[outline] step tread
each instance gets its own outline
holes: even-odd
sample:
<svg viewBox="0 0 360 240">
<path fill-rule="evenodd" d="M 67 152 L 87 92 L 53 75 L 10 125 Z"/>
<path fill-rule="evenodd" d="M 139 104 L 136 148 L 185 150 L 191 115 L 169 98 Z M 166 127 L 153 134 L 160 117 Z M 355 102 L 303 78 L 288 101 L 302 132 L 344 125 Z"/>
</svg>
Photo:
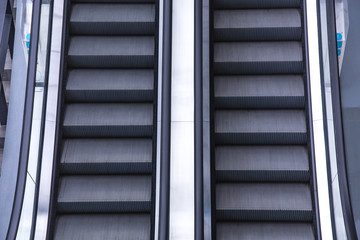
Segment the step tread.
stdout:
<svg viewBox="0 0 360 240">
<path fill-rule="evenodd" d="M 58 203 L 70 203 L 75 202 L 79 203 L 84 202 L 92 202 L 90 203 L 99 202 L 151 202 L 151 176 L 101 176 L 64 176 L 60 178 L 60 183 L 58 199 Z"/>
<path fill-rule="evenodd" d="M 215 133 L 267 133 L 265 132 L 274 133 L 306 133 L 306 123 L 304 110 L 217 110 L 215 113 Z"/>
<path fill-rule="evenodd" d="M 65 108 L 64 126 L 148 126 L 153 124 L 153 104 L 138 104 L 100 103 L 74 103 L 72 104 L 67 104 Z"/>
<path fill-rule="evenodd" d="M 261 28 L 301 28 L 301 18 L 299 9 L 259 9 L 257 10 L 220 10 L 214 11 L 214 27 L 215 31 L 218 29 L 238 29 Z"/>
<path fill-rule="evenodd" d="M 105 3 L 103 4 L 73 4 L 70 19 L 70 23 L 81 22 L 89 23 L 96 22 L 113 22 L 136 23 L 155 23 L 155 4 L 111 4 Z"/>
<path fill-rule="evenodd" d="M 223 62 L 243 62 L 247 63 L 256 62 L 303 62 L 302 49 L 301 42 L 293 41 L 285 41 L 283 42 L 248 42 L 214 43 L 214 60 L 215 64 Z"/>
<path fill-rule="evenodd" d="M 264 210 L 277 211 L 312 211 L 312 205 L 310 189 L 308 184 L 274 183 L 222 183 L 216 185 L 216 210 L 253 210 L 260 211 Z"/>
<path fill-rule="evenodd" d="M 63 144 L 63 148 L 61 158 L 61 163 L 66 164 L 81 163 L 85 164 L 94 163 L 152 163 L 152 139 L 66 139 Z"/>
<path fill-rule="evenodd" d="M 273 97 L 296 96 L 304 97 L 304 86 L 303 79 L 301 75 L 268 75 L 248 76 L 214 76 L 214 91 L 215 97 Z"/>
<path fill-rule="evenodd" d="M 150 239 L 151 225 L 151 216 L 144 214 L 79 214 L 77 215 L 61 215 L 57 217 L 56 222 L 54 238 L 55 240 L 59 240 L 63 239 L 72 240 L 87 239 L 91 240 L 106 239 L 116 239 L 120 240 L 137 239 Z"/>
<path fill-rule="evenodd" d="M 290 235 L 292 240 L 315 240 L 312 224 L 308 223 L 243 223 L 245 222 L 239 223 L 221 222 L 216 224 L 216 235 L 218 240 L 229 240 L 246 239 L 269 240 L 275 239 L 280 240 L 288 240 Z"/>
<path fill-rule="evenodd" d="M 155 44 L 154 43 L 154 37 L 148 36 L 135 37 L 123 36 L 74 36 L 70 38 L 69 49 L 68 54 L 71 56 L 109 56 L 107 57 L 116 56 L 153 56 Z"/>
<path fill-rule="evenodd" d="M 229 0 L 215 0 L 214 3 L 215 8 L 223 8 L 227 9 L 236 8 L 246 8 L 244 9 L 253 8 L 290 8 L 294 7 L 296 8 L 300 7 L 301 0 L 279 0 L 275 1 L 261 0 L 243 0 L 239 1 Z"/>
<path fill-rule="evenodd" d="M 215 169 L 223 171 L 309 171 L 309 166 L 307 148 L 304 146 L 217 146 L 215 149 Z"/>
<path fill-rule="evenodd" d="M 66 88 L 67 91 L 84 90 L 82 91 L 90 90 L 94 91 L 111 90 L 154 90 L 154 70 L 116 70 L 94 69 L 75 69 L 73 70 L 69 70 L 67 83 Z"/>
</svg>

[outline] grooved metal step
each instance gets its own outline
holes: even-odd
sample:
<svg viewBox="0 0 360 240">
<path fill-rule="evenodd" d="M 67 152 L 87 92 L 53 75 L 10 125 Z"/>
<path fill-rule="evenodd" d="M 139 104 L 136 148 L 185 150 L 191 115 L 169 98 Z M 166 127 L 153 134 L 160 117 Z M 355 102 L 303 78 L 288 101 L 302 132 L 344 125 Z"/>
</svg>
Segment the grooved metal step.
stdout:
<svg viewBox="0 0 360 240">
<path fill-rule="evenodd" d="M 215 74 L 295 74 L 302 73 L 303 69 L 303 64 L 302 47 L 301 42 L 293 41 L 285 41 L 281 42 L 276 41 L 272 42 L 236 42 L 226 43 L 222 42 L 214 44 L 214 70 Z"/>
<path fill-rule="evenodd" d="M 55 184 L 55 199 L 53 203 L 55 216 L 52 226 L 53 231 L 49 238 L 59 240 L 101 239 L 138 240 L 149 240 L 153 238 L 154 220 L 153 212 L 154 206 L 154 182 L 155 178 L 154 165 L 154 150 L 156 138 L 153 125 L 157 120 L 154 114 L 155 110 L 157 69 L 155 69 L 156 51 L 157 5 L 155 1 L 141 0 L 71 0 L 68 10 L 68 35 L 66 41 L 65 66 L 63 84 L 61 118 L 62 119 L 59 138 L 59 156 L 56 167 L 59 174 Z"/>
<path fill-rule="evenodd" d="M 249 76 L 214 76 L 214 84 L 215 106 L 217 108 L 231 108 L 235 109 L 242 108 L 277 108 L 281 109 L 288 108 L 304 108 L 305 104 L 304 88 L 303 77 L 300 75 L 257 75 Z"/>
<path fill-rule="evenodd" d="M 151 176 L 120 176 L 116 175 L 112 176 L 109 175 L 105 176 L 98 176 L 64 176 L 60 178 L 60 182 L 59 193 L 57 203 L 57 208 L 59 212 L 73 212 L 71 213 L 88 212 L 92 213 L 99 212 L 141 212 L 150 211 L 151 207 Z"/>
<path fill-rule="evenodd" d="M 214 0 L 211 16 L 214 25 L 210 31 L 212 41 L 211 46 L 212 100 L 212 111 L 211 117 L 213 145 L 212 150 L 212 208 L 214 223 L 213 239 L 222 240 L 249 239 L 270 240 L 293 239 L 316 239 L 313 223 L 316 222 L 316 211 L 313 207 L 314 198 L 311 159 L 312 155 L 309 153 L 308 140 L 311 136 L 307 124 L 311 120 L 306 107 L 308 94 L 305 87 L 306 73 L 306 58 L 303 44 L 306 40 L 303 34 L 303 2 L 299 0 L 280 0 L 276 1 L 258 0 Z"/>
<path fill-rule="evenodd" d="M 54 237 L 55 240 L 65 239 L 70 240 L 80 240 L 84 239 L 88 240 L 109 239 L 127 240 L 132 239 L 137 240 L 150 239 L 151 219 L 150 214 L 80 214 L 76 215 L 71 214 L 67 215 L 60 215 L 57 219 L 56 227 Z"/>
<path fill-rule="evenodd" d="M 215 161 L 216 179 L 219 181 L 231 181 L 258 182 L 265 181 L 282 182 L 304 182 L 308 181 L 310 177 L 309 168 L 309 163 L 307 149 L 303 146 L 283 146 L 219 146 L 215 148 Z"/>
<path fill-rule="evenodd" d="M 307 223 L 232 223 L 229 222 L 225 223 L 218 223 L 216 230 L 216 240 L 230 240 L 245 239 L 268 240 L 287 240 L 290 238 L 293 240 L 315 240 L 312 225 Z"/>
<path fill-rule="evenodd" d="M 216 216 L 220 220 L 256 221 L 312 221 L 312 208 L 311 195 L 309 187 L 307 184 L 261 183 L 222 183 L 216 185 Z"/>
<path fill-rule="evenodd" d="M 305 112 L 302 110 L 219 110 L 215 112 L 215 141 L 219 144 L 263 144 L 305 144 L 307 139 L 307 134 L 305 116 Z"/>
<path fill-rule="evenodd" d="M 117 103 L 107 104 L 102 103 L 84 104 L 77 104 L 68 104 L 65 109 L 64 117 L 63 130 L 64 136 L 71 137 L 141 137 L 149 137 L 152 135 L 153 113 L 153 109 L 151 104 L 121 104 Z"/>
<path fill-rule="evenodd" d="M 240 0 L 236 1 L 232 0 L 214 0 L 214 7 L 216 8 L 231 9 L 247 9 L 262 8 L 266 9 L 279 8 L 298 8 L 302 5 L 300 0 L 278 0 L 274 1 L 264 0 Z"/>
<path fill-rule="evenodd" d="M 149 102 L 153 100 L 154 96 L 154 70 L 121 70 L 115 69 L 111 70 L 107 69 L 75 69 L 69 71 L 66 89 L 66 100 L 74 102 Z"/>
<path fill-rule="evenodd" d="M 95 35 L 149 35 L 155 33 L 155 4 L 140 4 L 142 5 L 134 4 L 73 4 L 70 19 L 70 30 L 72 34 L 84 35 L 88 34 Z"/>
<path fill-rule="evenodd" d="M 155 46 L 154 37 L 148 36 L 144 37 L 136 36 L 137 37 L 121 36 L 74 36 L 70 38 L 68 55 L 68 62 L 69 66 L 79 68 L 152 68 L 154 65 L 154 48 Z"/>
<path fill-rule="evenodd" d="M 61 172 L 65 174 L 122 174 L 139 173 L 150 174 L 152 171 L 152 139 L 131 139 L 127 138 L 121 139 L 85 139 L 66 139 L 64 142 L 61 157 Z"/>
<path fill-rule="evenodd" d="M 216 41 L 247 41 L 252 40 L 257 41 L 264 40 L 268 41 L 279 40 L 283 41 L 286 40 L 301 40 L 301 20 L 300 11 L 297 9 L 260 9 L 258 10 L 220 10 L 214 12 L 214 36 Z"/>
<path fill-rule="evenodd" d="M 70 0 L 74 3 L 107 3 L 114 3 L 121 4 L 128 3 L 132 4 L 136 3 L 153 3 L 156 1 L 154 0 Z"/>
</svg>

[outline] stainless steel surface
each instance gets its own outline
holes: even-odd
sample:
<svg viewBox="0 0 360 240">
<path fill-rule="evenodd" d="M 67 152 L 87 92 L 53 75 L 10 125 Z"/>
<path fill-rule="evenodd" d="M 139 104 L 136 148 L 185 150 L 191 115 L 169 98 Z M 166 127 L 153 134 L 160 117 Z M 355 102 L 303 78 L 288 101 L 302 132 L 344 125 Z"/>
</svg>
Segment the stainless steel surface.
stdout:
<svg viewBox="0 0 360 240">
<path fill-rule="evenodd" d="M 178 239 L 194 239 L 194 2 L 190 0 L 173 0 L 172 21 L 172 73 L 171 86 L 172 90 L 171 97 L 171 147 L 170 170 L 170 234 L 169 239 L 173 240 Z"/>
<path fill-rule="evenodd" d="M 307 0 L 305 8 L 307 15 L 307 27 L 308 43 L 309 65 L 310 86 L 311 104 L 313 127 L 313 133 L 316 169 L 317 187 L 318 191 L 319 213 L 321 233 L 322 239 L 333 239 L 333 232 L 331 220 L 328 179 L 326 155 L 324 126 L 326 119 L 323 119 L 324 113 L 322 98 L 323 89 L 321 87 L 320 64 L 319 48 L 320 50 L 318 34 L 319 33 L 318 24 L 318 11 L 317 1 L 313 1 Z"/>
<path fill-rule="evenodd" d="M 204 239 L 212 240 L 212 227 L 211 204 L 211 162 L 210 139 L 210 34 L 210 15 L 209 0 L 203 0 L 203 12 L 202 10 L 203 18 L 203 31 L 202 35 L 203 39 L 203 93 L 203 184 L 204 196 L 203 194 L 204 206 Z"/>
<path fill-rule="evenodd" d="M 163 0 L 159 0 L 158 5 L 159 3 L 159 8 L 158 13 L 159 23 L 158 27 L 159 31 L 158 40 L 158 74 L 157 83 L 158 81 L 157 88 L 157 120 L 156 125 L 157 131 L 156 154 L 156 176 L 155 207 L 155 211 L 154 215 L 155 219 L 154 224 L 154 239 L 158 239 L 159 235 L 159 210 L 160 200 L 159 202 L 160 196 L 160 183 L 161 179 L 160 175 L 161 157 L 161 129 L 162 121 L 161 123 L 162 105 L 162 77 L 163 69 L 162 71 L 163 61 L 163 24 L 164 18 L 163 13 L 164 5 Z"/>
<path fill-rule="evenodd" d="M 34 238 L 38 240 L 46 239 L 49 220 L 50 197 L 51 193 L 52 172 L 54 160 L 56 122 L 56 117 L 58 102 L 58 90 L 60 78 L 60 64 L 62 40 L 63 20 L 63 14 L 64 0 L 54 0 L 53 4 L 53 8 L 52 31 L 51 36 L 49 76 L 48 83 L 48 94 L 46 102 L 47 103 L 46 107 L 45 126 L 44 135 L 43 152 L 41 153 L 42 162 L 39 186 L 38 207 L 36 210 L 36 221 Z"/>
</svg>

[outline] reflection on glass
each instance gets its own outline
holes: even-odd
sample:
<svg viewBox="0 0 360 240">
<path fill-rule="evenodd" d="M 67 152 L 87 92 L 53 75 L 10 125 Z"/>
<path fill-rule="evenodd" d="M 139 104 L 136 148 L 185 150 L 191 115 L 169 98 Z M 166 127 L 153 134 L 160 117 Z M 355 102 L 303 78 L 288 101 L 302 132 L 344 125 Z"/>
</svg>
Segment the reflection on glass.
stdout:
<svg viewBox="0 0 360 240">
<path fill-rule="evenodd" d="M 26 59 L 26 62 L 28 62 L 29 51 L 30 45 L 31 28 L 32 14 L 33 4 L 33 0 L 18 0 L 17 6 L 21 9 L 19 15 L 16 20 L 20 22 L 20 26 L 22 38 L 23 45 L 24 55 Z"/>
<path fill-rule="evenodd" d="M 337 41 L 337 51 L 339 68 L 339 72 L 341 72 L 345 49 L 349 26 L 348 5 L 347 0 L 336 0 L 335 3 L 335 9 L 336 9 L 335 13 L 336 17 Z"/>
</svg>

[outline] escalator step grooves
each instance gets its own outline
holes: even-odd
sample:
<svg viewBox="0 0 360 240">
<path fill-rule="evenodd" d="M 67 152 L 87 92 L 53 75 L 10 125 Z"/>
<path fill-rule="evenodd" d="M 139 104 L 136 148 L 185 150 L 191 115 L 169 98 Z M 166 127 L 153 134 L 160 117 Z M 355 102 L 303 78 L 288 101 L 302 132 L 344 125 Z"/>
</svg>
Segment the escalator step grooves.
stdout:
<svg viewBox="0 0 360 240">
<path fill-rule="evenodd" d="M 152 239 L 154 198 L 153 188 L 154 174 L 153 143 L 155 139 L 154 132 L 154 105 L 157 94 L 155 90 L 156 82 L 155 70 L 156 18 L 156 1 L 142 0 L 72 0 L 69 15 L 66 58 L 67 66 L 64 82 L 64 98 L 61 133 L 60 154 L 57 165 L 59 172 L 56 185 L 55 216 L 52 238 L 57 240 L 100 239 L 118 239 L 122 240 L 135 239 Z"/>
<path fill-rule="evenodd" d="M 214 239 L 220 240 L 245 239 L 315 239 L 313 222 L 315 213 L 313 207 L 309 154 L 307 146 L 309 135 L 307 127 L 306 98 L 304 79 L 306 61 L 303 55 L 303 29 L 301 4 L 300 0 L 280 0 L 276 1 L 252 0 L 231 1 L 227 0 L 215 0 L 213 4 L 212 55 L 212 78 L 213 90 L 212 103 L 214 111 L 212 115 L 213 127 L 212 133 L 213 141 L 213 181 L 212 192 L 214 201 L 212 205 L 214 216 Z"/>
</svg>

